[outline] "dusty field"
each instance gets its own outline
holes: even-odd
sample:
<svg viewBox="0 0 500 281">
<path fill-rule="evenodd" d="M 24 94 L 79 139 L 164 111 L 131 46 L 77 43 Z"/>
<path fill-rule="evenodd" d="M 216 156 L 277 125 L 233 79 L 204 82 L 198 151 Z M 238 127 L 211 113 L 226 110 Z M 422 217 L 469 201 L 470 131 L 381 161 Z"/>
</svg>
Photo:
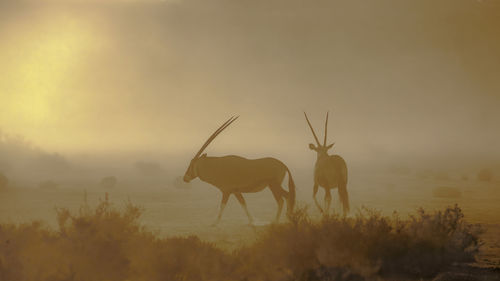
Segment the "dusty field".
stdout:
<svg viewBox="0 0 500 281">
<path fill-rule="evenodd" d="M 104 190 L 91 186 L 87 188 L 80 186 L 64 185 L 54 191 L 46 191 L 35 188 L 21 187 L 4 191 L 0 195 L 0 222 L 27 222 L 33 220 L 43 220 L 51 227 L 56 227 L 55 207 L 65 207 L 76 212 L 83 201 L 86 194 L 89 205 L 95 205 L 108 193 L 111 201 L 119 207 L 129 200 L 145 209 L 141 220 L 147 227 L 158 232 L 161 236 L 197 235 L 202 239 L 216 243 L 220 247 L 232 249 L 242 244 L 252 242 L 263 226 L 269 224 L 276 212 L 276 205 L 269 190 L 255 194 L 245 195 L 251 213 L 256 219 L 256 229 L 247 225 L 247 218 L 235 199 L 231 198 L 220 224 L 216 227 L 210 227 L 217 213 L 220 194 L 214 187 L 201 183 L 196 183 L 191 189 L 180 189 L 166 185 L 162 185 L 144 188 L 133 184 L 122 184 L 113 189 Z M 457 204 L 462 208 L 468 222 L 481 224 L 486 232 L 482 236 L 484 243 L 476 265 L 482 267 L 500 267 L 500 191 L 500 182 L 485 183 L 474 181 L 422 179 L 411 175 L 364 175 L 351 178 L 348 187 L 352 209 L 351 215 L 355 215 L 360 208 L 364 207 L 381 211 L 384 215 L 391 215 L 393 211 L 397 211 L 403 217 L 415 212 L 420 206 L 429 211 Z M 300 204 L 309 206 L 310 215 L 319 217 L 319 213 L 312 207 L 311 184 L 306 180 L 297 180 L 297 198 Z M 462 196 L 452 198 L 436 197 L 432 190 L 439 186 L 448 186 L 458 190 Z M 337 197 L 334 193 L 334 211 L 339 211 Z M 319 197 L 322 201 L 322 191 Z"/>
</svg>

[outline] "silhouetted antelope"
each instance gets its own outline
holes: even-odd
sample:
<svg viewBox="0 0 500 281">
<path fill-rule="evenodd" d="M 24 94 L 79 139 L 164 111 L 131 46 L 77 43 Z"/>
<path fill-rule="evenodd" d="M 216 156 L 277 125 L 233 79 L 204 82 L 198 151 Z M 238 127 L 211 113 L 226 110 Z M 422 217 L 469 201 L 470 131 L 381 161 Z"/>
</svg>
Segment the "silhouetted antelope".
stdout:
<svg viewBox="0 0 500 281">
<path fill-rule="evenodd" d="M 317 145 L 309 144 L 309 148 L 317 152 L 317 158 L 314 173 L 314 177 L 313 198 L 316 205 L 323 214 L 323 210 L 317 201 L 316 196 L 319 185 L 325 189 L 325 204 L 326 214 L 329 210 L 331 201 L 331 196 L 330 189 L 337 188 L 340 200 L 342 204 L 344 216 L 349 210 L 349 205 L 347 189 L 347 167 L 343 158 L 338 155 L 328 155 L 328 150 L 333 147 L 334 143 L 327 145 L 327 136 L 328 112 L 326 117 L 324 141 L 323 145 L 321 145 L 305 112 L 304 113 L 305 117 L 308 124 L 316 141 Z"/>
<path fill-rule="evenodd" d="M 278 209 L 275 221 L 279 220 L 284 202 L 283 198 L 287 198 L 287 213 L 290 214 L 293 210 L 295 199 L 295 185 L 290 172 L 286 165 L 274 158 L 247 159 L 242 157 L 232 155 L 220 157 L 210 157 L 202 153 L 207 146 L 212 142 L 214 138 L 238 118 L 231 117 L 211 135 L 191 161 L 187 170 L 184 176 L 184 181 L 189 182 L 198 176 L 203 181 L 211 184 L 218 188 L 222 193 L 222 200 L 218 216 L 214 225 L 219 222 L 230 195 L 234 194 L 248 216 L 250 224 L 253 224 L 253 220 L 247 208 L 242 193 L 252 193 L 261 191 L 268 186 L 278 204 Z M 289 191 L 284 190 L 281 185 L 286 173 L 288 173 L 288 185 Z"/>
</svg>

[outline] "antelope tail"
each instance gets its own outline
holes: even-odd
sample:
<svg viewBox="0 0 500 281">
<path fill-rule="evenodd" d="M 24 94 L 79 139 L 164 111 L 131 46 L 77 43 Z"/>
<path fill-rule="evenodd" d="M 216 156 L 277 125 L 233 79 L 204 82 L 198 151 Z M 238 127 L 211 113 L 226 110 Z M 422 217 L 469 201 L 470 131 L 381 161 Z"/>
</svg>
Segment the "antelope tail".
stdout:
<svg viewBox="0 0 500 281">
<path fill-rule="evenodd" d="M 292 176 L 288 168 L 287 169 L 289 182 L 288 180 L 288 189 L 287 208 L 287 214 L 290 215 L 293 211 L 296 197 L 295 184 L 293 180 Z"/>
</svg>

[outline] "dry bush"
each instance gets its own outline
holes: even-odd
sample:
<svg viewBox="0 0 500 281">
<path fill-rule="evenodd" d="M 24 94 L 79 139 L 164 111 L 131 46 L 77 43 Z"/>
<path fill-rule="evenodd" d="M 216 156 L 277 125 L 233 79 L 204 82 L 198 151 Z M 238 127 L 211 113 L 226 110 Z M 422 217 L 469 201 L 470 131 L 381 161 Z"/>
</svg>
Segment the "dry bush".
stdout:
<svg viewBox="0 0 500 281">
<path fill-rule="evenodd" d="M 59 184 L 52 180 L 46 180 L 39 183 L 39 188 L 43 190 L 50 191 L 54 191 L 58 189 L 59 188 Z"/>
<path fill-rule="evenodd" d="M 416 172 L 416 177 L 420 179 L 428 179 L 433 177 L 435 173 L 433 170 L 427 169 L 423 169 L 425 170 L 420 170 Z"/>
<path fill-rule="evenodd" d="M 438 171 L 440 172 L 435 172 L 434 177 L 435 180 L 449 180 L 450 178 L 449 174 L 448 173 L 443 171 Z"/>
<path fill-rule="evenodd" d="M 230 255 L 210 244 L 200 241 L 197 237 L 179 238 L 159 238 L 142 226 L 138 220 L 143 210 L 129 203 L 123 210 L 115 209 L 106 197 L 94 209 L 85 203 L 77 214 L 73 214 L 65 208 L 57 209 L 59 227 L 57 231 L 48 230 L 39 223 L 15 225 L 11 224 L 0 225 L 0 240 L 8 245 L 0 245 L 0 280 L 19 281 L 23 280 L 50 281 L 69 280 L 78 281 L 159 280 L 235 280 L 230 273 L 232 261 Z"/>
<path fill-rule="evenodd" d="M 459 198 L 462 196 L 462 192 L 458 188 L 454 187 L 445 186 L 442 186 L 434 188 L 432 192 L 434 197 L 441 198 Z"/>
<path fill-rule="evenodd" d="M 483 169 L 479 171 L 477 175 L 477 180 L 482 181 L 488 182 L 492 181 L 493 177 L 493 173 L 488 169 Z"/>
<path fill-rule="evenodd" d="M 231 253 L 226 252 L 195 237 L 160 238 L 140 224 L 138 219 L 143 209 L 128 203 L 123 210 L 118 210 L 105 198 L 93 209 L 86 202 L 75 215 L 66 209 L 57 209 L 59 228 L 54 231 L 37 222 L 18 225 L 0 224 L 0 280 L 19 281 L 56 281 L 71 280 L 75 281 L 162 280 L 363 280 L 367 277 L 374 277 L 395 274 L 404 274 L 414 277 L 432 276 L 454 262 L 471 261 L 478 249 L 478 229 L 464 222 L 461 210 L 457 206 L 430 215 L 420 210 L 417 215 L 407 220 L 402 220 L 397 217 L 388 218 L 366 210 L 354 218 L 326 217 L 320 221 L 311 221 L 305 209 L 298 208 L 288 223 L 270 226 L 255 243 Z"/>
<path fill-rule="evenodd" d="M 325 274 L 344 276 L 344 280 L 359 280 L 363 277 L 402 275 L 413 277 L 431 277 L 444 268 L 456 262 L 472 261 L 479 248 L 479 227 L 464 223 L 462 211 L 456 206 L 445 211 L 428 214 L 421 210 L 414 216 L 407 220 L 402 220 L 395 216 L 391 218 L 381 216 L 375 212 L 364 210 L 354 218 L 343 218 L 336 216 L 325 217 L 320 223 L 312 221 L 302 214 L 292 223 L 272 226 L 259 240 L 256 244 L 242 250 L 239 255 L 244 260 L 255 265 L 248 265 L 244 275 L 254 277 L 248 280 L 322 280 Z"/>
<path fill-rule="evenodd" d="M 108 177 L 103 177 L 100 182 L 100 186 L 103 188 L 114 188 L 116 186 L 117 182 L 117 178 L 114 176 L 106 176 Z"/>
<path fill-rule="evenodd" d="M 159 175 L 164 173 L 165 172 L 163 168 L 159 163 L 154 162 L 140 161 L 139 161 L 134 164 L 134 167 L 142 174 L 148 176 Z"/>
</svg>

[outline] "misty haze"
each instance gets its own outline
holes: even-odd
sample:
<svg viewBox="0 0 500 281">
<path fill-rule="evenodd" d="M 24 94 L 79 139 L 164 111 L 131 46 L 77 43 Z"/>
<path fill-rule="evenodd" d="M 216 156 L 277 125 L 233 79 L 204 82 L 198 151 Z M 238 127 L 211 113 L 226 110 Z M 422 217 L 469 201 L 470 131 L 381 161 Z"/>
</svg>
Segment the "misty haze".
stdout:
<svg viewBox="0 0 500 281">
<path fill-rule="evenodd" d="M 500 36 L 500 2 L 495 0 L 334 1 L 124 0 L 4 0 L 0 2 L 0 281 L 125 280 L 500 280 Z"/>
</svg>

